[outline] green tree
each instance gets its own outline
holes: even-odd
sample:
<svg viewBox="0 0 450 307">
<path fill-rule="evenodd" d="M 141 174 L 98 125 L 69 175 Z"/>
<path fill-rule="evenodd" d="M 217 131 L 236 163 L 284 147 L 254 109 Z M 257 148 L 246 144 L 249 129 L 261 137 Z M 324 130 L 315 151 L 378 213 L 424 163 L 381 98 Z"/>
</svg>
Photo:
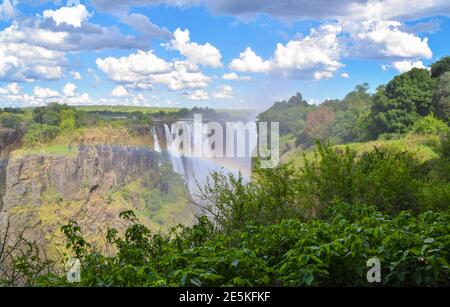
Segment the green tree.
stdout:
<svg viewBox="0 0 450 307">
<path fill-rule="evenodd" d="M 431 75 L 433 78 L 437 78 L 447 72 L 450 72 L 450 56 L 445 56 L 447 57 L 444 57 L 439 60 L 431 65 Z"/>
<path fill-rule="evenodd" d="M 396 77 L 385 86 L 381 86 L 377 89 L 371 111 L 374 126 L 372 127 L 377 135 L 384 133 L 406 133 L 416 120 L 421 116 L 425 116 L 433 112 L 433 107 L 432 100 L 436 82 L 430 75 L 428 71 L 424 69 L 413 68 L 413 69 Z"/>
<path fill-rule="evenodd" d="M 445 121 L 450 121 L 450 71 L 441 75 L 437 80 L 438 83 L 433 98 L 433 103 L 435 110 L 437 116 L 441 119 Z"/>
<path fill-rule="evenodd" d="M 20 122 L 20 118 L 17 115 L 9 113 L 1 113 L 0 116 L 0 126 L 7 128 L 15 129 L 19 126 Z"/>
<path fill-rule="evenodd" d="M 61 111 L 61 125 L 60 125 L 62 130 L 69 131 L 74 130 L 76 126 L 76 113 L 74 109 L 67 109 Z"/>
</svg>

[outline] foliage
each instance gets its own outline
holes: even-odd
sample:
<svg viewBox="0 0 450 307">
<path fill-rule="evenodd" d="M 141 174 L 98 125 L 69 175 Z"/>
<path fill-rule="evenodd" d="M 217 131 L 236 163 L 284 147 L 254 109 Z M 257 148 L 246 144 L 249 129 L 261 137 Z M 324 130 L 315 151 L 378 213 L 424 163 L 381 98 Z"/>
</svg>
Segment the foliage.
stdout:
<svg viewBox="0 0 450 307">
<path fill-rule="evenodd" d="M 450 121 L 450 70 L 440 76 L 437 80 L 437 85 L 436 90 L 433 97 L 433 103 L 435 110 L 437 116 L 441 119 L 445 121 Z"/>
<path fill-rule="evenodd" d="M 3 112 L 5 113 L 0 113 L 0 126 L 5 127 L 3 128 L 17 129 L 21 121 L 19 116 L 16 115 L 12 113 Z"/>
<path fill-rule="evenodd" d="M 153 234 L 138 222 L 131 211 L 123 212 L 122 216 L 130 225 L 122 237 L 114 228 L 108 231 L 107 238 L 117 251 L 115 255 L 108 256 L 96 251 L 88 250 L 79 255 L 82 260 L 81 286 L 296 286 L 369 286 L 366 277 L 367 268 L 366 261 L 373 257 L 379 258 L 382 266 L 382 285 L 399 286 L 446 285 L 450 274 L 449 259 L 449 214 L 428 212 L 415 217 L 406 211 L 393 218 L 378 212 L 371 206 L 354 206 L 336 201 L 328 208 L 327 219 L 304 222 L 294 219 L 280 221 L 276 224 L 255 226 L 249 223 L 235 231 L 226 233 L 216 230 L 207 218 L 201 218 L 198 224 L 190 228 L 180 226 L 171 230 L 169 235 Z M 42 286 L 71 286 L 65 280 L 65 276 L 60 277 L 50 274 L 40 277 L 38 284 Z M 77 241 L 82 234 L 75 224 L 69 224 L 68 241 Z"/>
<path fill-rule="evenodd" d="M 371 127 L 376 135 L 384 133 L 405 133 L 421 116 L 425 116 L 433 112 L 432 99 L 435 86 L 435 80 L 430 77 L 428 70 L 413 68 L 412 70 L 396 77 L 385 86 L 379 87 L 374 98 L 374 103 L 371 110 L 371 115 L 373 119 L 373 127 Z"/>
<path fill-rule="evenodd" d="M 438 119 L 431 114 L 427 116 L 422 118 L 413 125 L 412 130 L 414 133 L 421 134 L 438 134 L 436 135 L 445 134 L 449 129 L 449 127 L 442 121 Z"/>
<path fill-rule="evenodd" d="M 317 109 L 308 113 L 306 121 L 306 127 L 305 131 L 311 138 L 320 140 L 324 140 L 330 134 L 330 130 L 335 121 L 335 113 L 329 108 L 325 107 L 321 107 Z"/>
<path fill-rule="evenodd" d="M 310 105 L 305 101 L 300 93 L 297 93 L 296 96 L 291 97 L 288 101 L 277 102 L 270 108 L 258 116 L 258 121 L 265 122 L 279 122 L 280 128 L 280 133 L 283 135 L 291 133 L 295 135 L 304 129 L 305 125 L 306 117 L 309 111 L 316 109 L 313 105 Z"/>
<path fill-rule="evenodd" d="M 76 127 L 76 111 L 73 109 L 69 109 L 65 110 L 62 110 L 61 113 L 61 125 L 60 123 L 61 130 L 66 131 L 71 131 L 75 129 Z"/>
<path fill-rule="evenodd" d="M 73 109 L 67 105 L 63 105 L 56 103 L 50 103 L 49 105 L 35 108 L 32 113 L 33 121 L 36 123 L 46 125 L 59 126 L 61 123 L 61 111 L 66 110 Z"/>
<path fill-rule="evenodd" d="M 437 61 L 431 65 L 431 76 L 434 78 L 439 78 L 439 77 L 447 72 L 450 72 L 450 56 L 446 56 Z"/>
<path fill-rule="evenodd" d="M 38 124 L 33 124 L 29 126 L 27 131 L 23 138 L 23 142 L 25 147 L 31 147 L 39 144 L 43 144 L 49 142 L 55 138 L 60 132 L 60 127 L 54 126 L 43 124 L 44 125 Z"/>
</svg>

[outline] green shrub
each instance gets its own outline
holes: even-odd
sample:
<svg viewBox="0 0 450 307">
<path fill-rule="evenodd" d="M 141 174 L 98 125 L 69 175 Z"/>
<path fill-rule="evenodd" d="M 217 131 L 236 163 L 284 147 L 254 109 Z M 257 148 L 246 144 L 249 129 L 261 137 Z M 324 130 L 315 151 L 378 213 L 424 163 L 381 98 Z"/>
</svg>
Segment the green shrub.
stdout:
<svg viewBox="0 0 450 307">
<path fill-rule="evenodd" d="M 5 127 L 3 128 L 17 129 L 20 123 L 20 117 L 14 114 L 10 113 L 1 113 L 0 116 L 0 126 Z"/>
<path fill-rule="evenodd" d="M 60 132 L 60 128 L 56 126 L 35 124 L 31 124 L 28 128 L 26 133 L 23 138 L 23 142 L 25 147 L 30 147 L 34 146 L 38 144 L 43 144 L 49 142 L 55 138 Z"/>
<path fill-rule="evenodd" d="M 367 260 L 374 257 L 379 258 L 381 265 L 381 286 L 446 286 L 450 277 L 449 248 L 450 214 L 427 212 L 416 217 L 405 211 L 393 218 L 378 212 L 374 207 L 336 202 L 327 209 L 327 219 L 305 222 L 295 219 L 285 220 L 272 225 L 253 226 L 247 223 L 243 229 L 225 234 L 216 230 L 207 218 L 201 218 L 198 224 L 190 228 L 180 226 L 173 229 L 169 235 L 151 234 L 149 230 L 139 223 L 130 211 L 121 214 L 131 224 L 122 237 L 113 229 L 108 231 L 107 239 L 117 251 L 116 255 L 108 256 L 92 249 L 91 245 L 83 239 L 80 228 L 75 222 L 63 227 L 74 256 L 82 260 L 82 276 L 80 286 L 302 286 L 371 286 L 366 279 Z M 46 274 L 39 279 L 38 286 L 74 286 L 67 283 L 64 276 Z"/>
<path fill-rule="evenodd" d="M 446 133 L 449 129 L 448 125 L 447 124 L 430 114 L 425 117 L 422 118 L 414 124 L 411 131 L 417 134 L 442 134 Z"/>
</svg>

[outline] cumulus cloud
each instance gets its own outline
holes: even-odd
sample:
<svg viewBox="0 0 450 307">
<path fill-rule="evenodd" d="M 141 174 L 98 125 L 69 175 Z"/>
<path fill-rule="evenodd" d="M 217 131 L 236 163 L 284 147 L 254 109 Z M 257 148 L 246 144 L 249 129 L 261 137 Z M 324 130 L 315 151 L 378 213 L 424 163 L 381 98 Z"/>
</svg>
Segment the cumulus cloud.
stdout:
<svg viewBox="0 0 450 307">
<path fill-rule="evenodd" d="M 392 66 L 398 71 L 401 73 L 407 72 L 413 68 L 420 68 L 424 69 L 426 68 L 422 61 L 418 61 L 402 60 L 404 61 L 399 61 L 393 62 Z"/>
<path fill-rule="evenodd" d="M 118 85 L 117 87 L 112 90 L 111 95 L 114 97 L 125 97 L 129 96 L 129 93 L 127 89 L 121 85 Z"/>
<path fill-rule="evenodd" d="M 421 38 L 414 34 L 402 31 L 402 24 L 397 21 L 363 21 L 365 22 L 352 23 L 354 22 L 344 23 L 344 27 L 350 35 L 353 45 L 350 51 L 353 55 L 365 58 L 424 58 L 428 59 L 432 57 L 432 52 L 428 44 L 428 38 Z"/>
<path fill-rule="evenodd" d="M 56 10 L 45 10 L 43 13 L 44 18 L 51 18 L 55 21 L 58 26 L 63 23 L 73 26 L 77 28 L 81 27 L 81 23 L 85 21 L 90 15 L 85 6 L 79 3 L 77 6 L 66 7 L 62 7 Z"/>
<path fill-rule="evenodd" d="M 15 6 L 14 8 L 15 2 L 13 1 L 7 0 L 3 0 L 3 2 L 4 3 L 0 4 L 0 20 L 8 20 L 12 18 L 15 14 Z"/>
<path fill-rule="evenodd" d="M 166 86 L 171 90 L 195 89 L 207 87 L 211 79 L 199 71 L 193 71 L 189 64 L 184 61 L 177 61 L 169 63 L 159 58 L 151 51 L 147 52 L 139 51 L 126 57 L 117 58 L 111 57 L 104 59 L 98 58 L 96 61 L 98 67 L 107 75 L 109 79 L 121 84 L 127 85 L 127 87 L 135 89 L 151 89 L 156 84 L 161 84 Z"/>
<path fill-rule="evenodd" d="M 339 26 L 330 24 L 322 25 L 317 29 L 312 29 L 309 36 L 290 41 L 285 45 L 278 43 L 273 57 L 269 60 L 264 60 L 259 56 L 248 46 L 238 59 L 231 60 L 230 69 L 242 72 L 271 72 L 295 78 L 302 78 L 313 75 L 316 80 L 332 77 L 334 72 L 344 65 L 339 62 L 341 54 L 341 47 L 338 41 L 338 35 L 342 31 Z"/>
<path fill-rule="evenodd" d="M 182 30 L 178 28 L 174 33 L 174 37 L 169 44 L 164 44 L 167 48 L 179 51 L 187 60 L 195 66 L 198 65 L 208 66 L 217 68 L 222 66 L 221 59 L 222 57 L 220 51 L 209 43 L 203 44 L 203 45 L 190 41 L 190 33 L 188 29 Z"/>
<path fill-rule="evenodd" d="M 0 80 L 5 81 L 10 81 L 29 82 L 37 80 L 53 80 L 61 78 L 63 74 L 63 68 L 66 64 L 66 61 L 64 53 L 57 51 L 49 50 L 38 46 L 34 46 L 26 43 L 2 43 L 3 39 L 2 33 L 0 33 Z"/>
<path fill-rule="evenodd" d="M 37 86 L 33 88 L 33 95 L 37 97 L 38 98 L 52 98 L 59 97 L 59 93 L 58 92 L 48 88 L 44 88 Z"/>
<path fill-rule="evenodd" d="M 249 72 L 254 73 L 267 72 L 271 70 L 271 65 L 270 61 L 265 61 L 259 56 L 248 46 L 240 55 L 238 59 L 233 59 L 229 66 L 230 69 L 242 72 Z"/>
<path fill-rule="evenodd" d="M 76 71 L 71 71 L 70 73 L 73 79 L 76 80 L 81 80 L 82 78 L 80 73 Z"/>
<path fill-rule="evenodd" d="M 213 97 L 219 99 L 232 99 L 234 95 L 233 94 L 233 90 L 231 86 L 227 85 L 221 85 L 223 86 L 218 86 L 216 91 L 213 93 Z"/>
<path fill-rule="evenodd" d="M 343 78 L 349 78 L 350 76 L 348 73 L 344 72 L 343 73 L 342 72 L 340 76 Z"/>
<path fill-rule="evenodd" d="M 247 76 L 240 76 L 235 73 L 224 73 L 222 77 L 223 80 L 234 81 L 240 80 L 245 81 L 251 80 L 251 77 Z"/>
<path fill-rule="evenodd" d="M 72 97 L 76 95 L 76 89 L 77 89 L 76 85 L 75 85 L 71 83 L 67 83 L 64 87 L 63 90 L 63 94 L 67 97 Z"/>
<path fill-rule="evenodd" d="M 187 91 L 183 93 L 183 96 L 188 99 L 191 100 L 197 101 L 200 100 L 205 100 L 209 99 L 209 95 L 206 91 L 202 90 L 195 90 L 193 91 Z"/>
<path fill-rule="evenodd" d="M 147 76 L 154 74 L 168 73 L 172 69 L 171 65 L 163 59 L 159 58 L 151 51 L 146 52 L 138 50 L 137 53 L 130 54 L 129 56 L 120 58 L 110 57 L 103 59 L 97 57 L 96 63 L 100 70 L 101 70 L 113 81 L 129 83 L 134 83 Z"/>
</svg>

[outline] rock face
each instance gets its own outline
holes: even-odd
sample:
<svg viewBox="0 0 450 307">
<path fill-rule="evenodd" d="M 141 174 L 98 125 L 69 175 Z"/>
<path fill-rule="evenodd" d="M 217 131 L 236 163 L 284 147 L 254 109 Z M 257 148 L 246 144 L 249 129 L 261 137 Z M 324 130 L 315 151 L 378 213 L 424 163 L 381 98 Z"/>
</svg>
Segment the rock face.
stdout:
<svg viewBox="0 0 450 307">
<path fill-rule="evenodd" d="M 73 156 L 36 154 L 32 154 L 10 162 L 7 168 L 6 192 L 3 199 L 6 209 L 17 206 L 40 206 L 43 199 L 43 193 L 49 189 L 54 190 L 63 200 L 76 200 L 89 202 L 89 198 L 94 192 L 101 193 L 107 191 L 116 186 L 122 185 L 142 175 L 150 170 L 158 170 L 157 159 L 154 152 L 149 149 L 114 145 L 97 145 L 95 146 L 79 146 L 78 153 Z"/>
<path fill-rule="evenodd" d="M 109 227 L 120 228 L 124 226 L 118 215 L 123 210 L 134 210 L 143 223 L 151 226 L 153 222 L 147 213 L 154 209 L 159 198 L 147 195 L 158 188 L 157 184 L 161 179 L 162 156 L 149 148 L 114 145 L 81 145 L 68 154 L 33 153 L 17 156 L 13 154 L 5 168 L 5 192 L 3 198 L 3 209 L 0 213 L 0 235 L 2 239 L 9 223 L 8 235 L 10 239 L 17 238 L 25 228 L 24 237 L 46 248 L 50 245 L 65 245 L 58 228 L 71 219 L 75 219 L 86 232 L 86 238 L 105 237 L 103 232 Z M 183 221 L 176 220 L 191 216 L 187 197 L 185 203 L 175 201 L 164 205 L 163 212 L 176 224 Z M 132 187 L 122 191 L 128 184 Z M 174 212 L 174 203 L 179 206 Z M 149 177 L 152 179 L 142 180 Z M 147 198 L 143 199 L 144 194 Z"/>
<path fill-rule="evenodd" d="M 12 150 L 19 144 L 22 133 L 20 130 L 0 128 L 0 211 L 3 207 L 3 197 L 6 191 L 6 171 L 9 160 L 9 155 Z"/>
</svg>

